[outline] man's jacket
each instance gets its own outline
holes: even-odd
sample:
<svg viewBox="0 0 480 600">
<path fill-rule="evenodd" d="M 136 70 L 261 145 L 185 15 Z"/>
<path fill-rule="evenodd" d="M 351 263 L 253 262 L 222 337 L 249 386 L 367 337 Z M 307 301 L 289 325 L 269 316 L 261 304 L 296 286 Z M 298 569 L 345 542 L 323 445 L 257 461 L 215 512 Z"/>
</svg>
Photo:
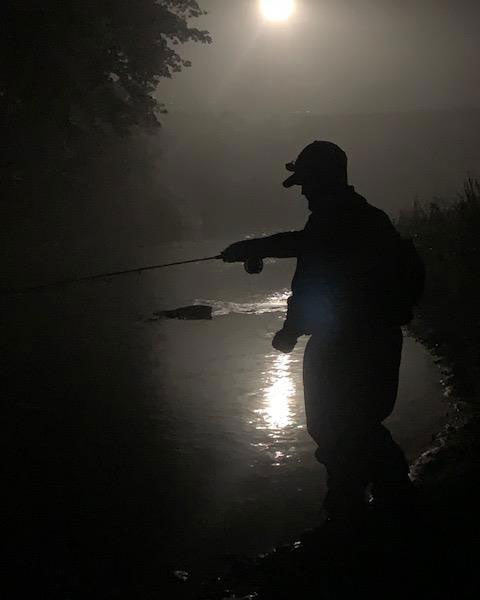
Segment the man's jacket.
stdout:
<svg viewBox="0 0 480 600">
<path fill-rule="evenodd" d="M 343 193 L 335 198 L 335 202 L 312 213 L 303 230 L 280 233 L 267 237 L 243 242 L 247 256 L 274 257 L 297 257 L 297 266 L 292 283 L 292 295 L 289 299 L 287 317 L 283 328 L 296 336 L 319 332 L 340 332 L 359 323 L 385 326 L 398 325 L 398 282 L 396 276 L 396 266 L 400 237 L 387 215 L 381 210 L 369 204 L 350 185 Z"/>
</svg>

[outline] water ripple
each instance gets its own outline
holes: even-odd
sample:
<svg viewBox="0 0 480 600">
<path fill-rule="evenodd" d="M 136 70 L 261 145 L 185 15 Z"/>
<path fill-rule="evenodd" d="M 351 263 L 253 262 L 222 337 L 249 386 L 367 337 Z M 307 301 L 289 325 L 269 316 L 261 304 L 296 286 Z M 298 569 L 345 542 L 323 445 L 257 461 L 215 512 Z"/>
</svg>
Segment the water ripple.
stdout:
<svg viewBox="0 0 480 600">
<path fill-rule="evenodd" d="M 290 294 L 288 290 L 283 291 L 274 293 L 267 296 L 260 296 L 253 302 L 240 303 L 217 300 L 203 299 L 197 299 L 194 304 L 198 305 L 203 304 L 212 306 L 212 316 L 222 316 L 230 314 L 250 314 L 259 315 L 269 313 L 285 313 L 287 309 L 287 300 Z"/>
</svg>

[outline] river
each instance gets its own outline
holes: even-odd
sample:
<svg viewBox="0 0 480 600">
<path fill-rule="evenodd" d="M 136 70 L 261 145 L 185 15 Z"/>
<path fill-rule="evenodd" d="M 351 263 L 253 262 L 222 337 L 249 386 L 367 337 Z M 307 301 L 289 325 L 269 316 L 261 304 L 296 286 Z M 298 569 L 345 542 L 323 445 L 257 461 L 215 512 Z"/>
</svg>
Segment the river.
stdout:
<svg viewBox="0 0 480 600">
<path fill-rule="evenodd" d="M 87 573 L 111 572 L 125 564 L 164 571 L 218 568 L 230 555 L 265 551 L 318 523 L 318 513 L 325 489 L 324 472 L 313 456 L 314 446 L 305 429 L 301 375 L 304 337 L 289 356 L 272 350 L 271 337 L 281 327 L 293 261 L 267 261 L 263 274 L 248 276 L 240 265 L 226 265 L 219 261 L 82 284 L 2 300 L 9 357 L 6 362 L 8 408 L 2 431 L 8 472 L 7 499 L 15 534 L 16 557 L 23 564 L 32 555 L 42 571 L 57 568 Z M 387 423 L 411 460 L 427 447 L 432 435 L 440 428 L 446 411 L 437 368 L 423 347 L 407 336 L 404 348 L 397 408 Z M 218 243 L 182 244 L 139 252 L 138 263 L 209 255 L 219 251 Z M 212 321 L 150 320 L 155 311 L 199 302 L 213 306 Z M 104 270 L 123 266 L 113 260 Z"/>
</svg>

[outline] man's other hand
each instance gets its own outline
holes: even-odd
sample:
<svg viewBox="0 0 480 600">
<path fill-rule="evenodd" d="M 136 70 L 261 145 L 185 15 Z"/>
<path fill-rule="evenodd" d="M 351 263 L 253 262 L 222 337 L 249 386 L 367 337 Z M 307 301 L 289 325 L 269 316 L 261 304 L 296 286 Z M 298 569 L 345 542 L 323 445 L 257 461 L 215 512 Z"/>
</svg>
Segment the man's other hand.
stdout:
<svg viewBox="0 0 480 600">
<path fill-rule="evenodd" d="M 251 245 L 251 240 L 244 240 L 232 244 L 225 249 L 221 254 L 221 256 L 224 262 L 243 262 L 250 257 L 249 248 L 250 243 Z"/>
<path fill-rule="evenodd" d="M 297 342 L 297 337 L 289 333 L 282 329 L 276 333 L 272 341 L 272 346 L 277 350 L 283 353 L 290 353 L 294 348 Z"/>
</svg>

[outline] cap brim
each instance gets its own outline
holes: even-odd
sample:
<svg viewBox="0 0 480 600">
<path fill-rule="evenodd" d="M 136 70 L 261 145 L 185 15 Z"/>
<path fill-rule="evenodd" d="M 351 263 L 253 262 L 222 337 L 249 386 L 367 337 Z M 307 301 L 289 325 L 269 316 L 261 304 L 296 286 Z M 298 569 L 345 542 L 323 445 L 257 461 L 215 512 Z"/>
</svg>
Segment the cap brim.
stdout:
<svg viewBox="0 0 480 600">
<path fill-rule="evenodd" d="M 301 183 L 298 173 L 294 173 L 286 179 L 283 183 L 284 188 L 289 188 L 295 185 L 300 185 Z"/>
</svg>

